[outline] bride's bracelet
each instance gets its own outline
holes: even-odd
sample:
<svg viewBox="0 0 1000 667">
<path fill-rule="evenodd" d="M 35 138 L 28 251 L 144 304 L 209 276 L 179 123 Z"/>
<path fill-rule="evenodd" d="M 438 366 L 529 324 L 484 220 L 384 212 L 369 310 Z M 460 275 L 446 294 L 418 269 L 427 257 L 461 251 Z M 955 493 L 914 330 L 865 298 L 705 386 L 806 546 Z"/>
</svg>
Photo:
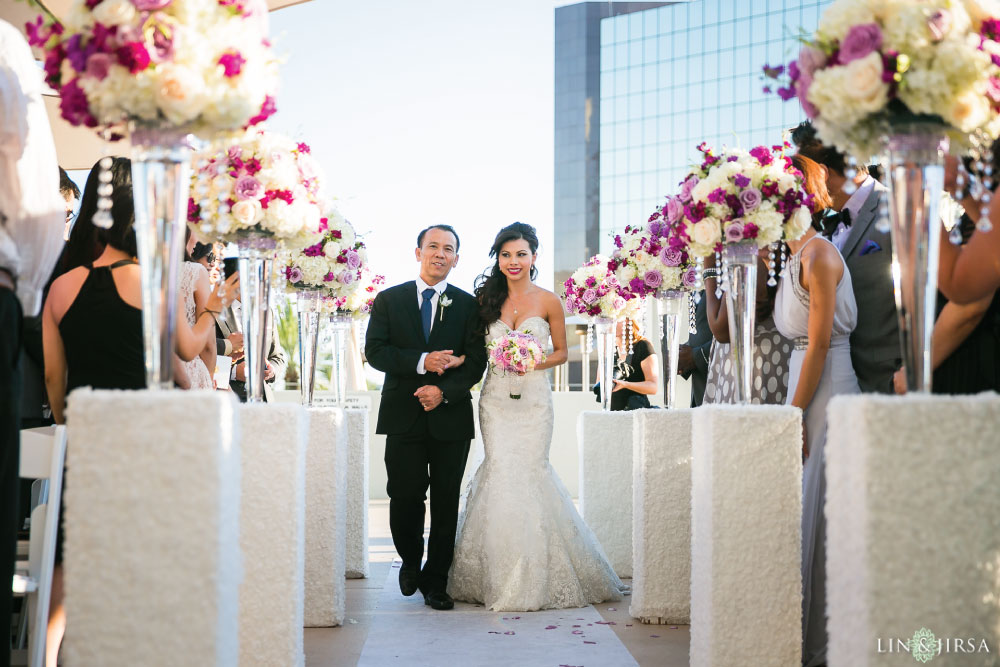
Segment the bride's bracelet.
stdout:
<svg viewBox="0 0 1000 667">
<path fill-rule="evenodd" d="M 702 270 L 702 275 L 704 280 L 720 278 L 721 274 L 721 270 L 717 268 L 706 268 Z"/>
</svg>

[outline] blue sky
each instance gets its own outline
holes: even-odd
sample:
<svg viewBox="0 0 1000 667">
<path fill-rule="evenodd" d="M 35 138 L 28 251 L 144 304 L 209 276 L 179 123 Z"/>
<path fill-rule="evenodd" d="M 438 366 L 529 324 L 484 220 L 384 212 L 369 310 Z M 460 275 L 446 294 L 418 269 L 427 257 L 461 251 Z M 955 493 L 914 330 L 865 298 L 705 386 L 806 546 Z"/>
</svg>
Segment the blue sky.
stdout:
<svg viewBox="0 0 1000 667">
<path fill-rule="evenodd" d="M 277 112 L 270 124 L 273 129 L 309 143 L 326 172 L 328 189 L 340 199 L 340 208 L 365 237 L 374 268 L 393 284 L 414 278 L 417 266 L 412 254 L 418 230 L 439 222 L 456 226 L 462 241 L 459 263 L 450 282 L 471 291 L 473 279 L 488 265 L 487 253 L 497 230 L 516 219 L 536 226 L 541 239 L 539 284 L 552 288 L 553 36 L 554 7 L 568 3 L 549 0 L 441 0 L 428 2 L 315 0 L 271 13 L 271 30 L 278 52 L 286 55 Z"/>
</svg>

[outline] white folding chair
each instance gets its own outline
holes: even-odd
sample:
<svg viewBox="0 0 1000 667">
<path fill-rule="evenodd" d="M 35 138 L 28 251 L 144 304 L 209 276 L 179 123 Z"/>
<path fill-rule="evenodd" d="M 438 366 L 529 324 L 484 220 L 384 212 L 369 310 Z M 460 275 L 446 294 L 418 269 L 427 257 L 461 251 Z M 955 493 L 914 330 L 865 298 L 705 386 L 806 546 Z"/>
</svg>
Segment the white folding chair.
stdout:
<svg viewBox="0 0 1000 667">
<path fill-rule="evenodd" d="M 29 552 L 27 561 L 17 561 L 12 587 L 15 594 L 26 596 L 29 619 L 28 667 L 44 667 L 49 608 L 53 574 L 57 532 L 59 521 L 63 473 L 66 449 L 66 428 L 62 425 L 23 430 L 20 434 L 20 478 L 48 480 L 48 497 L 31 511 Z"/>
</svg>

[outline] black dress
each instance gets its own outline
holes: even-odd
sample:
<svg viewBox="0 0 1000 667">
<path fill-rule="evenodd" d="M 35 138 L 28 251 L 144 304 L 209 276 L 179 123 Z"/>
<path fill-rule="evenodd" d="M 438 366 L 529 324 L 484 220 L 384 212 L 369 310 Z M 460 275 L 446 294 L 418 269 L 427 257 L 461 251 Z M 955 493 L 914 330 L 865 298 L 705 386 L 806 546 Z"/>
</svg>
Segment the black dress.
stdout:
<svg viewBox="0 0 1000 667">
<path fill-rule="evenodd" d="M 642 382 L 646 379 L 641 365 L 644 360 L 655 353 L 651 343 L 645 339 L 640 339 L 633 343 L 632 353 L 627 356 L 624 363 L 620 363 L 616 353 L 616 366 L 615 375 L 616 379 L 632 382 Z M 651 407 L 648 396 L 629 389 L 622 389 L 611 394 L 611 411 L 617 411 L 632 410 Z"/>
<path fill-rule="evenodd" d="M 932 393 L 958 395 L 979 393 L 985 391 L 1000 391 L 1000 290 L 994 296 L 980 323 L 959 346 L 933 373 Z M 938 315 L 947 302 L 943 297 L 939 297 Z"/>
</svg>

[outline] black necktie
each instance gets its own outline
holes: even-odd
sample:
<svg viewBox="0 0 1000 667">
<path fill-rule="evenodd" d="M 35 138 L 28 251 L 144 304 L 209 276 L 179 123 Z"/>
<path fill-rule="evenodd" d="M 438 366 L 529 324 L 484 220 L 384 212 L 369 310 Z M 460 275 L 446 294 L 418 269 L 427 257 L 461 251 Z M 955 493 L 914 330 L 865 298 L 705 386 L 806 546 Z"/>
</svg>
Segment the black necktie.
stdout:
<svg viewBox="0 0 1000 667">
<path fill-rule="evenodd" d="M 823 217 L 823 235 L 829 238 L 835 233 L 841 223 L 850 228 L 852 222 L 852 218 L 850 210 L 846 208 L 838 212 L 831 213 Z"/>
<path fill-rule="evenodd" d="M 425 341 L 429 341 L 432 324 L 432 308 L 431 297 L 435 294 L 435 290 L 431 288 L 427 288 L 422 291 L 422 301 L 420 309 Z"/>
</svg>

